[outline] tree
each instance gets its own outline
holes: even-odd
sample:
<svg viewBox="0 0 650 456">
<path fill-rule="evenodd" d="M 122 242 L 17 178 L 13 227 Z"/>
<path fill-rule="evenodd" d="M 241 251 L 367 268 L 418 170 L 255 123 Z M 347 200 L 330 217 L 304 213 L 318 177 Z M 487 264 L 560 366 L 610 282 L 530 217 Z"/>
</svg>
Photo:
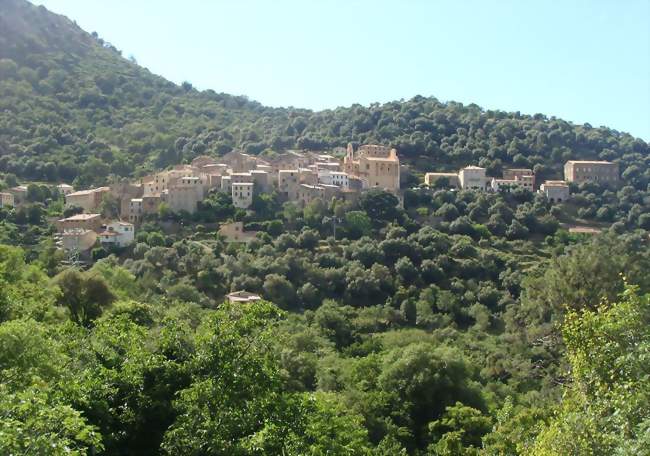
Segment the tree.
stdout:
<svg viewBox="0 0 650 456">
<path fill-rule="evenodd" d="M 364 211 L 350 211 L 345 214 L 345 226 L 348 236 L 352 239 L 358 239 L 371 233 L 372 227 L 372 221 Z"/>
<path fill-rule="evenodd" d="M 287 308 L 291 307 L 295 303 L 296 293 L 294 287 L 285 277 L 277 274 L 268 274 L 265 279 L 263 287 L 266 297 L 280 307 Z"/>
<path fill-rule="evenodd" d="M 359 201 L 359 206 L 363 209 L 373 222 L 377 223 L 388 222 L 399 219 L 401 214 L 398 208 L 399 201 L 392 193 L 382 190 L 373 189 L 361 194 Z"/>
<path fill-rule="evenodd" d="M 455 220 L 459 216 L 459 212 L 455 205 L 448 203 L 444 203 L 437 211 L 436 209 L 435 215 L 438 217 L 442 217 L 444 220 L 449 221 Z"/>
<path fill-rule="evenodd" d="M 256 302 L 243 306 L 235 306 L 225 303 L 209 317 L 199 331 L 191 386 L 180 392 L 177 402 L 178 418 L 166 432 L 163 443 L 163 450 L 168 454 L 194 454 L 213 455 L 236 454 L 281 454 L 294 435 L 300 435 L 302 427 L 299 415 L 298 403 L 282 392 L 280 376 L 270 343 L 274 337 L 274 323 L 280 316 L 278 309 L 269 303 Z"/>
<path fill-rule="evenodd" d="M 538 436 L 532 454 L 541 455 L 592 454 L 598 455 L 619 454 L 647 454 L 650 449 L 650 367 L 647 361 L 650 345 L 650 295 L 639 296 L 635 287 L 629 285 L 617 303 L 601 305 L 594 310 L 573 311 L 568 314 L 563 326 L 563 334 L 573 381 L 556 414 Z"/>
<path fill-rule="evenodd" d="M 61 289 L 61 294 L 57 299 L 58 304 L 67 308 L 71 318 L 75 323 L 86 326 L 90 325 L 93 321 L 102 314 L 103 309 L 110 305 L 116 298 L 109 288 L 105 280 L 97 274 L 81 272 L 75 269 L 68 269 L 58 274 L 54 279 L 54 283 Z"/>
<path fill-rule="evenodd" d="M 103 450 L 102 439 L 94 426 L 90 425 L 80 412 L 58 401 L 50 391 L 40 386 L 33 386 L 21 391 L 10 391 L 4 383 L 0 383 L 0 431 L 0 453 L 5 454 L 46 454 L 60 456 L 73 454 L 80 455 L 90 455 Z"/>
</svg>

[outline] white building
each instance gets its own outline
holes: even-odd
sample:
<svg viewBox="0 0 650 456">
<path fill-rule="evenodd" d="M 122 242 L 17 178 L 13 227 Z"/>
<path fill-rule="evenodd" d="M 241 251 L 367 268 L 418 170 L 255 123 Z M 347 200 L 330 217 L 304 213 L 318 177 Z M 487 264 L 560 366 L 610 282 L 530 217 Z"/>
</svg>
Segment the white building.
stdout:
<svg viewBox="0 0 650 456">
<path fill-rule="evenodd" d="M 253 190 L 254 184 L 251 182 L 240 182 L 238 183 L 232 183 L 232 195 L 233 205 L 236 207 L 245 209 L 251 206 L 253 199 Z"/>
<path fill-rule="evenodd" d="M 105 230 L 99 233 L 99 239 L 102 244 L 113 245 L 120 247 L 124 247 L 134 242 L 134 225 L 130 223 L 119 221 L 115 221 L 105 226 Z"/>
<path fill-rule="evenodd" d="M 486 169 L 478 166 L 468 166 L 461 169 L 458 174 L 460 186 L 462 189 L 473 190 L 486 190 L 489 181 L 486 175 Z"/>
<path fill-rule="evenodd" d="M 570 197 L 570 192 L 568 183 L 564 181 L 545 181 L 540 187 L 538 192 L 545 195 L 548 200 L 553 203 L 566 201 Z"/>
<path fill-rule="evenodd" d="M 517 176 L 513 179 L 502 179 L 492 178 L 491 183 L 491 189 L 496 192 L 503 188 L 509 188 L 509 189 L 517 187 L 522 188 L 529 191 L 533 192 L 534 176 L 532 175 L 523 175 L 521 176 Z"/>
<path fill-rule="evenodd" d="M 349 189 L 349 178 L 348 173 L 337 171 L 322 170 L 318 172 L 318 180 L 319 184 L 334 185 L 346 190 Z"/>
</svg>

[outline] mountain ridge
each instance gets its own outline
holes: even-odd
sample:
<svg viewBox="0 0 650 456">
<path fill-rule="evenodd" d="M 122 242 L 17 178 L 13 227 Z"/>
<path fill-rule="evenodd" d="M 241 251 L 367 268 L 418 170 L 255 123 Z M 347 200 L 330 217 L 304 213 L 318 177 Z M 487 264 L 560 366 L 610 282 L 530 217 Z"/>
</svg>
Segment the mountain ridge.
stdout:
<svg viewBox="0 0 650 456">
<path fill-rule="evenodd" d="M 255 154 L 292 148 L 317 150 L 330 149 L 352 143 L 378 142 L 396 146 L 404 160 L 416 173 L 437 169 L 449 169 L 471 163 L 478 164 L 497 174 L 504 166 L 535 167 L 541 177 L 558 177 L 563 162 L 571 158 L 620 160 L 622 169 L 647 165 L 650 146 L 642 139 L 607 128 L 573 124 L 559 118 L 482 109 L 474 104 L 442 103 L 436 99 L 417 96 L 409 100 L 314 111 L 308 109 L 267 107 L 243 97 L 207 90 L 199 92 L 187 82 L 179 86 L 122 57 L 117 49 L 94 34 L 87 33 L 69 19 L 23 0 L 1 0 L 0 9 L 0 171 L 31 179 L 76 181 L 80 185 L 105 182 L 111 176 L 133 176 L 189 160 L 200 154 L 222 155 L 236 148 Z M 644 187 L 649 179 L 646 175 L 638 185 Z"/>
</svg>

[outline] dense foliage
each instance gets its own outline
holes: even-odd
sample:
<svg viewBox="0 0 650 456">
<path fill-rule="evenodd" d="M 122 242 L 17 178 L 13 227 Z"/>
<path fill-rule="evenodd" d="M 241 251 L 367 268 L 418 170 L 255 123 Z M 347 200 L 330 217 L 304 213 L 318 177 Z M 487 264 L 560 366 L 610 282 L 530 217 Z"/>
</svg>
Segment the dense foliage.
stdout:
<svg viewBox="0 0 650 456">
<path fill-rule="evenodd" d="M 200 154 L 222 155 L 236 147 L 254 154 L 291 148 L 322 150 L 345 146 L 348 142 L 393 144 L 416 173 L 436 169 L 453 169 L 471 163 L 487 167 L 496 176 L 504 165 L 535 168 L 539 179 L 557 177 L 565 160 L 586 158 L 618 161 L 625 180 L 637 190 L 646 191 L 649 181 L 649 144 L 635 137 L 603 127 L 576 125 L 551 117 L 483 110 L 477 106 L 417 97 L 410 100 L 313 112 L 305 109 L 265 107 L 244 98 L 208 91 L 198 92 L 188 82 L 179 87 L 122 58 L 118 50 L 94 34 L 84 32 L 72 22 L 21 0 L 3 0 L 0 21 L 0 170 L 33 180 L 62 180 L 84 184 L 104 182 L 110 175 L 127 176 L 186 161 Z"/>
<path fill-rule="evenodd" d="M 319 112 L 267 108 L 243 98 L 171 84 L 123 58 L 114 47 L 63 18 L 19 0 L 0 0 L 0 188 L 28 182 L 27 202 L 16 208 L 0 208 L 0 454 L 382 455 L 633 455 L 650 453 L 649 345 L 650 341 L 649 144 L 610 129 L 573 125 L 555 118 L 510 114 L 418 97 L 408 101 Z M 135 245 L 120 249 L 95 248 L 92 262 L 83 266 L 57 248 L 52 220 L 74 213 L 50 183 L 66 180 L 79 186 L 103 183 L 115 176 L 134 176 L 206 153 L 217 156 L 239 147 L 255 155 L 289 148 L 330 149 L 350 142 L 395 144 L 407 164 L 403 208 L 392 193 L 367 191 L 355 202 L 315 200 L 303 209 L 280 202 L 276 194 L 256 195 L 250 212 L 235 208 L 226 193 L 210 193 L 194 214 L 172 212 L 164 205 L 138 228 Z M 413 177 L 430 168 L 451 169 L 473 161 L 496 173 L 505 165 L 534 167 L 539 178 L 556 177 L 567 158 L 603 158 L 620 162 L 624 185 L 616 189 L 590 183 L 574 188 L 572 201 L 557 206 L 527 191 L 484 193 L 418 188 Z M 230 243 L 216 233 L 218 223 L 236 219 L 258 233 L 249 244 Z M 223 297 L 234 289 L 259 293 L 263 301 L 230 305 Z M 570 234 L 566 226 L 585 221 L 604 230 L 599 236 Z M 100 208 L 107 214 L 115 210 L 107 199 Z"/>
</svg>

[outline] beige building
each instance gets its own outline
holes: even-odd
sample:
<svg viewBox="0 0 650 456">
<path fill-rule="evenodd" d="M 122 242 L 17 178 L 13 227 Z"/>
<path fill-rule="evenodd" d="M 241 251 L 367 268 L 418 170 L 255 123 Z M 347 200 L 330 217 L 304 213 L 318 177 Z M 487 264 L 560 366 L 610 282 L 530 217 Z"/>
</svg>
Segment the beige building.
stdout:
<svg viewBox="0 0 650 456">
<path fill-rule="evenodd" d="M 229 223 L 225 223 L 220 225 L 219 229 L 218 234 L 224 237 L 226 242 L 249 242 L 256 238 L 257 232 L 255 231 L 244 231 L 244 226 L 243 222 L 233 222 Z"/>
<path fill-rule="evenodd" d="M 60 193 L 64 195 L 64 196 L 74 192 L 74 187 L 68 184 L 62 183 L 56 186 L 56 187 Z"/>
<path fill-rule="evenodd" d="M 226 175 L 221 177 L 221 191 L 225 192 L 226 193 L 231 193 L 232 187 L 232 178 L 230 175 Z"/>
<path fill-rule="evenodd" d="M 255 185 L 255 191 L 262 193 L 267 193 L 271 191 L 272 185 L 268 171 L 262 170 L 252 170 L 250 173 L 252 177 L 252 180 Z"/>
<path fill-rule="evenodd" d="M 619 169 L 618 164 L 607 161 L 579 161 L 571 160 L 566 162 L 564 169 L 564 173 L 565 181 L 577 183 L 588 182 L 594 182 L 610 184 L 617 184 L 619 179 Z"/>
<path fill-rule="evenodd" d="M 552 181 L 548 180 L 542 183 L 537 193 L 544 194 L 549 201 L 553 203 L 566 201 L 570 196 L 570 192 L 568 183 L 564 181 Z"/>
<path fill-rule="evenodd" d="M 357 177 L 361 179 L 365 188 L 369 188 L 376 187 L 391 191 L 397 191 L 400 187 L 400 164 L 396 149 L 378 145 L 362 145 L 355 153 L 351 144 L 349 144 L 347 150 L 344 160 L 343 169 L 348 175 Z"/>
<path fill-rule="evenodd" d="M 244 153 L 240 151 L 231 151 L 222 157 L 221 160 L 223 163 L 229 165 L 232 173 L 245 173 L 257 168 L 257 158 L 251 155 Z"/>
<path fill-rule="evenodd" d="M 94 189 L 72 192 L 65 196 L 66 207 L 70 207 L 74 206 L 83 208 L 87 212 L 91 212 L 97 209 L 100 205 L 104 196 L 110 192 L 110 187 L 100 187 Z"/>
<path fill-rule="evenodd" d="M 524 168 L 507 168 L 509 169 L 504 169 L 502 174 L 504 180 L 518 180 L 523 183 L 532 182 L 532 187 L 528 190 L 533 191 L 535 186 L 535 182 L 534 173 L 532 169 Z"/>
<path fill-rule="evenodd" d="M 492 178 L 491 183 L 491 189 L 495 192 L 505 188 L 511 189 L 514 188 L 522 188 L 531 192 L 533 192 L 534 176 L 530 175 L 517 175 L 512 179 L 502 179 Z"/>
<path fill-rule="evenodd" d="M 175 212 L 186 211 L 190 213 L 196 212 L 198 202 L 204 200 L 204 189 L 202 179 L 192 176 L 186 176 L 178 179 L 166 190 L 166 198 L 171 210 Z"/>
<path fill-rule="evenodd" d="M 458 173 L 438 172 L 425 173 L 424 180 L 425 185 L 430 187 L 435 186 L 436 182 L 442 180 L 446 180 L 447 184 L 445 187 L 456 188 L 460 188 L 460 185 Z"/>
<path fill-rule="evenodd" d="M 232 191 L 231 193 L 234 207 L 246 209 L 252 205 L 253 199 L 253 194 L 254 184 L 251 182 L 241 182 L 237 183 L 232 183 Z"/>
<path fill-rule="evenodd" d="M 13 195 L 14 201 L 14 206 L 17 206 L 27 201 L 27 186 L 22 185 L 11 188 L 6 191 Z"/>
<path fill-rule="evenodd" d="M 128 218 L 131 223 L 138 223 L 142 222 L 143 210 L 143 198 L 132 198 L 129 203 L 129 213 Z"/>
<path fill-rule="evenodd" d="M 290 201 L 295 201 L 298 197 L 298 191 L 300 183 L 299 178 L 299 169 L 283 169 L 278 171 L 278 191 L 281 196 Z"/>
<path fill-rule="evenodd" d="M 325 196 L 326 192 L 324 186 L 316 185 L 304 184 L 300 184 L 298 194 L 297 202 L 299 206 L 304 208 L 306 206 L 311 202 L 316 199 L 325 200 Z"/>
<path fill-rule="evenodd" d="M 96 231 L 100 230 L 102 224 L 101 215 L 96 213 L 94 214 L 79 214 L 66 218 L 58 220 L 55 224 L 59 232 L 63 232 L 67 230 L 80 229 Z"/>
<path fill-rule="evenodd" d="M 318 175 L 315 169 L 305 168 L 299 168 L 299 183 L 303 184 L 314 185 L 318 185 Z"/>
<path fill-rule="evenodd" d="M 14 195 L 10 193 L 6 192 L 0 192 L 0 208 L 9 206 L 13 207 L 14 205 Z"/>
<path fill-rule="evenodd" d="M 92 248 L 96 243 L 98 235 L 95 231 L 79 228 L 68 230 L 62 233 L 61 237 L 64 250 L 71 251 L 85 252 Z"/>
<path fill-rule="evenodd" d="M 486 169 L 478 166 L 468 166 L 461 169 L 458 174 L 460 186 L 462 189 L 469 190 L 486 190 L 490 181 L 486 176 Z"/>
</svg>

